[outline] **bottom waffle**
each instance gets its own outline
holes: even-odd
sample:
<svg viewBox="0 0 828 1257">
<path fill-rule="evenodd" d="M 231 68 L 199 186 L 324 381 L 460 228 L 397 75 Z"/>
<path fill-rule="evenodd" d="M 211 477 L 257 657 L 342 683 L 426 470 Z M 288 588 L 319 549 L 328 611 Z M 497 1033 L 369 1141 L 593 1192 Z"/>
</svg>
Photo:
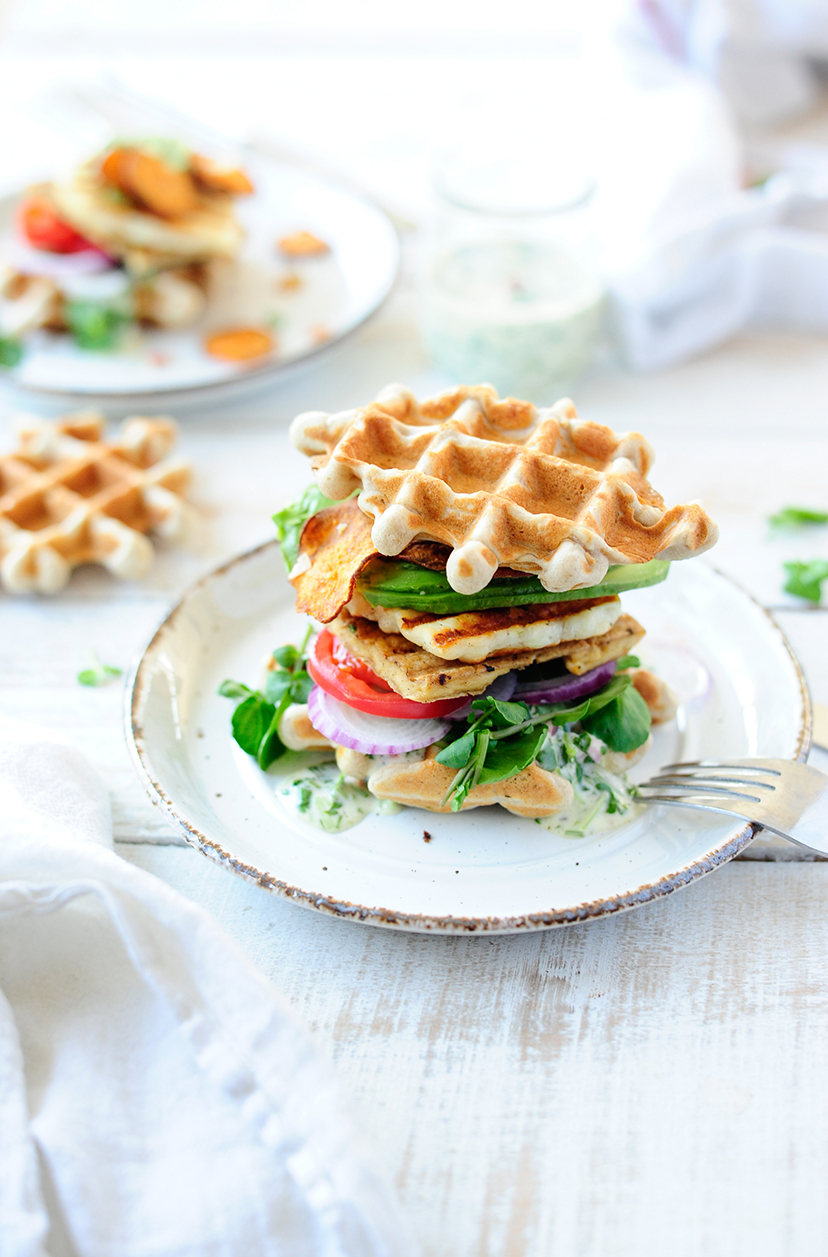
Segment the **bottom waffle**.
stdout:
<svg viewBox="0 0 828 1257">
<path fill-rule="evenodd" d="M 374 621 L 343 613 L 327 627 L 349 651 L 365 663 L 403 697 L 424 703 L 481 693 L 497 678 L 511 671 L 561 657 L 570 672 L 579 676 L 606 661 L 619 658 L 630 652 L 643 637 L 646 631 L 632 616 L 623 613 L 606 634 L 584 640 L 560 643 L 536 649 L 508 652 L 478 663 L 440 659 L 396 633 L 384 633 Z"/>
</svg>

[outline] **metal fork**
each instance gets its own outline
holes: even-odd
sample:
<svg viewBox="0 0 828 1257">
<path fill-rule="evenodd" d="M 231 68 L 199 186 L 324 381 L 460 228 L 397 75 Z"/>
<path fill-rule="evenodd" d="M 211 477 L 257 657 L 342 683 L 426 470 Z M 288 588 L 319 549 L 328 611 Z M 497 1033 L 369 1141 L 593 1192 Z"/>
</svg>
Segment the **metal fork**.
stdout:
<svg viewBox="0 0 828 1257">
<path fill-rule="evenodd" d="M 828 777 L 816 768 L 798 762 L 769 758 L 734 758 L 726 761 L 713 759 L 666 765 L 657 776 L 637 786 L 640 801 L 687 807 L 734 815 L 758 825 L 812 852 L 828 856 Z"/>
</svg>

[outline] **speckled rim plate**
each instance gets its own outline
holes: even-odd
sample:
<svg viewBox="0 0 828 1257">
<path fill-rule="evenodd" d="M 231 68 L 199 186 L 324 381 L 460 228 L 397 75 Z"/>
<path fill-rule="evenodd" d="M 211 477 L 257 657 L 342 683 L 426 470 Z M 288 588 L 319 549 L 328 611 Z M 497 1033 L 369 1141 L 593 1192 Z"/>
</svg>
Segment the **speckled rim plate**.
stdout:
<svg viewBox="0 0 828 1257">
<path fill-rule="evenodd" d="M 400 241 L 391 220 L 379 205 L 351 188 L 286 161 L 260 159 L 250 164 L 258 194 L 238 202 L 238 213 L 248 233 L 242 256 L 250 276 L 252 308 L 261 306 L 261 285 L 291 268 L 307 281 L 297 298 L 273 296 L 285 321 L 279 332 L 284 352 L 261 363 L 237 366 L 210 359 L 201 348 L 202 333 L 220 322 L 244 322 L 245 300 L 232 303 L 227 319 L 213 306 L 197 327 L 177 332 L 157 330 L 144 335 L 140 345 L 106 355 L 85 353 L 71 344 L 68 337 L 37 333 L 20 365 L 0 374 L 0 382 L 22 393 L 33 394 L 68 404 L 97 403 L 117 407 L 133 405 L 172 407 L 222 400 L 263 387 L 341 343 L 378 310 L 391 292 L 399 269 Z M 279 261 L 274 248 L 277 238 L 301 227 L 309 229 L 332 245 L 329 258 L 288 264 Z M 19 198 L 18 193 L 0 198 L 0 239 L 9 239 Z M 314 343 L 310 329 L 325 324 L 330 338 Z"/>
<path fill-rule="evenodd" d="M 273 790 L 273 781 L 233 744 L 229 731 L 230 703 L 216 695 L 217 685 L 228 675 L 255 684 L 269 649 L 300 637 L 304 625 L 296 615 L 275 541 L 235 558 L 191 587 L 159 627 L 134 669 L 127 692 L 126 733 L 137 768 L 151 798 L 186 841 L 229 870 L 303 906 L 366 924 L 423 932 L 494 934 L 548 928 L 602 917 L 666 896 L 729 861 L 752 841 L 754 828 L 729 817 L 659 806 L 646 808 L 618 829 L 581 839 L 562 837 L 494 807 L 445 817 L 410 808 L 393 817 L 373 816 L 351 830 L 327 835 L 286 811 Z M 763 755 L 805 759 L 810 744 L 811 712 L 806 681 L 783 632 L 765 610 L 726 576 L 699 560 L 675 565 L 666 584 L 624 595 L 625 607 L 649 629 L 639 653 L 670 681 L 682 699 L 677 722 L 657 732 L 652 749 L 637 771 L 643 778 L 667 761 L 722 755 Z"/>
</svg>

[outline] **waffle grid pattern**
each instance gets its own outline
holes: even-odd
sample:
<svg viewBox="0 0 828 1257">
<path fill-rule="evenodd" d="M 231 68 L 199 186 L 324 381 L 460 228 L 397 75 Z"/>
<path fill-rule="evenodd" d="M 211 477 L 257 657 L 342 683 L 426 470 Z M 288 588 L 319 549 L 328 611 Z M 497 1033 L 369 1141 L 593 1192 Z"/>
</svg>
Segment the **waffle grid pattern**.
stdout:
<svg viewBox="0 0 828 1257">
<path fill-rule="evenodd" d="M 178 431 L 170 419 L 134 417 L 125 421 L 115 442 L 103 441 L 105 418 L 96 412 L 84 412 L 53 422 L 25 419 L 19 424 L 17 449 L 0 458 L 0 584 L 9 594 L 54 594 L 66 585 L 76 565 L 98 562 L 119 578 L 136 579 L 146 574 L 153 560 L 154 548 L 145 534 L 152 531 L 171 539 L 180 535 L 187 524 L 189 509 L 181 498 L 190 480 L 189 464 L 168 457 Z"/>
<path fill-rule="evenodd" d="M 295 445 L 311 457 L 319 486 L 326 495 L 339 501 L 359 489 L 358 507 L 374 519 L 372 539 L 380 553 L 393 557 L 415 540 L 428 540 L 453 547 L 446 571 L 450 585 L 460 593 L 471 594 L 487 586 L 499 566 L 535 573 L 550 592 L 598 584 L 611 564 L 642 563 L 652 558 L 683 559 L 708 549 L 717 539 L 717 529 L 697 504 L 668 509 L 646 479 L 654 451 L 637 432 L 618 436 L 605 426 L 580 420 L 568 399 L 542 411 L 512 399 L 500 399 L 488 385 L 458 389 L 420 404 L 410 394 L 394 385 L 366 409 L 329 416 L 317 411 L 297 418 L 291 431 Z"/>
</svg>

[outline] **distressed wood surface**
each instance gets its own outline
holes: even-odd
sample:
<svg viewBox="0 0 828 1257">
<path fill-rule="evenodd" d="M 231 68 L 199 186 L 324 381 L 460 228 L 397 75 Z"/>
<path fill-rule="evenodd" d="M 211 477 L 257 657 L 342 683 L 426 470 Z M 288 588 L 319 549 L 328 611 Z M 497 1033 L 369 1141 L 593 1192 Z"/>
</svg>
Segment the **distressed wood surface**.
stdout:
<svg viewBox="0 0 828 1257">
<path fill-rule="evenodd" d="M 733 864 L 664 901 L 616 918 L 532 936 L 468 939 L 393 934 L 330 919 L 277 899 L 185 851 L 122 844 L 119 852 L 206 906 L 273 982 L 336 1065 L 356 1116 L 398 1190 L 426 1257 L 701 1257 L 814 1257 L 824 1253 L 828 1234 L 828 1078 L 824 1067 L 828 1020 L 828 865 Z"/>
<path fill-rule="evenodd" d="M 670 899 L 627 916 L 541 936 L 468 940 L 395 935 L 324 918 L 281 901 L 225 873 L 176 841 L 137 783 L 121 733 L 122 689 L 83 690 L 74 680 L 89 648 L 124 669 L 185 585 L 219 562 L 271 535 L 269 515 L 308 480 L 307 465 L 287 444 L 286 422 L 303 408 L 337 409 L 366 401 L 389 380 L 401 379 L 422 393 L 444 384 L 428 371 L 413 331 L 411 296 L 404 289 L 379 318 L 349 343 L 273 391 L 220 411 L 181 414 L 181 450 L 195 467 L 194 500 L 203 513 L 203 534 L 191 552 L 163 547 L 146 582 L 120 585 L 96 570 L 80 572 L 60 598 L 15 600 L 0 594 L 0 713 L 66 730 L 111 784 L 119 852 L 207 906 L 286 996 L 305 1025 L 333 1057 L 381 1162 L 391 1169 L 427 1257 L 625 1257 L 637 1254 L 803 1257 L 823 1252 L 828 1233 L 826 1088 L 828 865 L 802 862 L 791 847 L 751 849 L 778 862 L 733 865 Z M 828 352 L 818 340 L 769 337 L 739 340 L 704 359 L 650 379 L 598 374 L 577 391 L 579 410 L 589 418 L 644 431 L 658 450 L 654 482 L 668 499 L 701 498 L 723 530 L 715 561 L 766 604 L 781 604 L 781 560 L 826 553 L 826 534 L 771 538 L 764 517 L 786 502 L 825 505 L 828 440 L 818 398 L 828 395 Z M 803 658 L 816 699 L 827 704 L 826 615 L 792 608 L 779 616 Z M 13 405 L 0 399 L 0 442 L 9 445 Z"/>
</svg>

